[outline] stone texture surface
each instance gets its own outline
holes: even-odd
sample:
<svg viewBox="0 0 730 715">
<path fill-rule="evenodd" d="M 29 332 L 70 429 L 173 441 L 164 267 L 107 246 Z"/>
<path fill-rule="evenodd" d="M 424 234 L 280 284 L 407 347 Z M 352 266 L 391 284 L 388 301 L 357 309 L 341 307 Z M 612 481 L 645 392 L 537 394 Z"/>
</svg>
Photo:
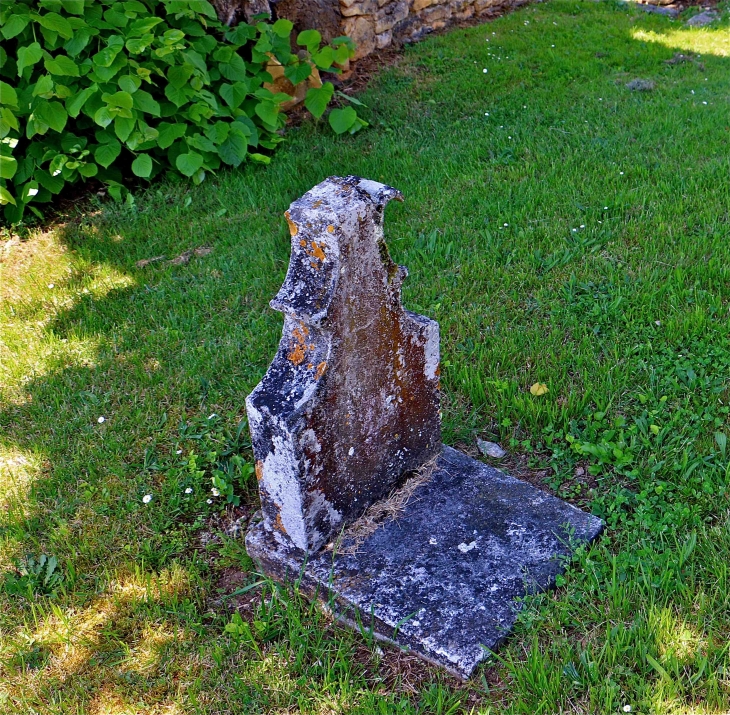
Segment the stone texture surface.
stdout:
<svg viewBox="0 0 730 715">
<path fill-rule="evenodd" d="M 489 15 L 525 4 L 528 0 L 279 0 L 276 5 L 277 17 L 285 17 L 293 21 L 298 31 L 312 27 L 319 29 L 327 41 L 341 33 L 350 36 L 357 44 L 356 59 L 366 56 L 376 49 L 381 49 L 390 45 L 416 41 L 425 35 L 476 15 Z"/>
<path fill-rule="evenodd" d="M 712 23 L 719 17 L 718 13 L 708 10 L 706 10 L 690 18 L 686 23 L 687 26 L 692 27 L 703 27 Z"/>
<path fill-rule="evenodd" d="M 264 378 L 246 401 L 265 527 L 274 537 L 307 552 L 315 552 L 341 528 L 356 519 L 373 502 L 386 496 L 411 473 L 440 452 L 439 385 L 439 335 L 437 322 L 404 310 L 400 301 L 401 285 L 408 272 L 391 261 L 383 236 L 383 212 L 388 201 L 402 198 L 398 190 L 353 176 L 327 179 L 292 204 L 286 215 L 291 231 L 291 259 L 285 282 L 271 305 L 285 314 L 284 329 L 277 354 Z"/>
<path fill-rule="evenodd" d="M 301 588 L 310 595 L 326 599 L 329 593 L 338 616 L 347 623 L 359 622 L 368 627 L 372 624 L 377 637 L 396 642 L 463 678 L 469 677 L 476 665 L 505 638 L 514 623 L 519 607 L 518 598 L 529 592 L 550 587 L 562 567 L 560 557 L 570 553 L 569 541 L 582 542 L 593 540 L 601 531 L 603 522 L 550 495 L 445 446 L 430 480 L 418 487 L 399 519 L 385 523 L 359 546 L 355 554 L 347 555 L 348 539 L 341 544 L 340 553 L 323 551 L 305 558 L 304 552 L 278 538 L 262 521 L 250 528 L 246 542 L 249 554 L 258 561 L 265 572 L 282 580 L 301 578 Z"/>
</svg>

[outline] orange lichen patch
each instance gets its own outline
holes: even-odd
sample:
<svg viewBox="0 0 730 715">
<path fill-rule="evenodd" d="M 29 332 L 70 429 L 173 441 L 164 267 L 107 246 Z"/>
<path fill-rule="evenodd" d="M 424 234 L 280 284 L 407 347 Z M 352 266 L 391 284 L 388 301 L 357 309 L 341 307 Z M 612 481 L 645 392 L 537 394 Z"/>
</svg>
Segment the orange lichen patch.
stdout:
<svg viewBox="0 0 730 715">
<path fill-rule="evenodd" d="M 285 528 L 281 519 L 281 515 L 277 513 L 274 526 L 278 531 L 285 534 L 287 533 Z"/>
<path fill-rule="evenodd" d="M 321 261 L 325 260 L 326 256 L 323 250 L 322 245 L 318 244 L 316 241 L 312 241 L 312 249 L 310 254 L 316 258 Z"/>
<path fill-rule="evenodd" d="M 312 207 L 316 209 L 317 208 L 323 204 L 322 200 L 316 200 L 312 205 Z"/>
<path fill-rule="evenodd" d="M 293 341 L 290 348 L 288 358 L 294 365 L 298 365 L 302 363 L 306 357 L 305 352 L 307 346 L 305 339 L 309 332 L 308 328 L 302 323 L 299 328 L 295 328 L 292 332 Z"/>
<path fill-rule="evenodd" d="M 285 217 L 289 226 L 290 233 L 292 237 L 297 235 L 298 229 L 296 225 L 292 220 L 289 211 L 285 211 Z"/>
<path fill-rule="evenodd" d="M 260 481 L 263 477 L 263 463 L 260 459 L 255 462 L 255 474 L 258 481 Z"/>
<path fill-rule="evenodd" d="M 327 367 L 327 365 L 326 361 L 325 361 L 318 363 L 315 374 L 315 380 L 319 380 L 324 373 Z"/>
<path fill-rule="evenodd" d="M 307 244 L 306 240 L 302 239 L 301 241 L 300 239 L 300 246 L 305 247 Z"/>
<path fill-rule="evenodd" d="M 334 232 L 334 226 L 332 225 L 328 225 L 327 230 L 327 232 L 332 233 Z"/>
</svg>

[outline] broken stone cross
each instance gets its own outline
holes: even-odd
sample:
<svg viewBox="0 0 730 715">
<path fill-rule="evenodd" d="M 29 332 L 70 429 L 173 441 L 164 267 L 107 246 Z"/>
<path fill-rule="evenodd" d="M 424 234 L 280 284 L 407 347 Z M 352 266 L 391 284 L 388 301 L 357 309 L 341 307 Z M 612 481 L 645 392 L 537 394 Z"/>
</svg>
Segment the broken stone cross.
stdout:
<svg viewBox="0 0 730 715">
<path fill-rule="evenodd" d="M 371 622 L 375 637 L 395 642 L 462 677 L 468 677 L 481 659 L 504 638 L 516 619 L 517 599 L 530 591 L 550 587 L 573 543 L 593 540 L 603 527 L 601 521 L 548 494 L 441 444 L 439 403 L 439 334 L 437 322 L 403 309 L 400 289 L 408 271 L 392 262 L 383 237 L 384 208 L 391 199 L 403 199 L 397 189 L 353 176 L 327 179 L 292 204 L 286 215 L 291 235 L 291 259 L 285 282 L 270 305 L 284 314 L 284 328 L 276 358 L 246 402 L 261 500 L 260 518 L 253 520 L 246 537 L 247 550 L 265 572 L 278 580 L 298 579 L 305 594 L 326 599 L 343 623 Z"/>
</svg>

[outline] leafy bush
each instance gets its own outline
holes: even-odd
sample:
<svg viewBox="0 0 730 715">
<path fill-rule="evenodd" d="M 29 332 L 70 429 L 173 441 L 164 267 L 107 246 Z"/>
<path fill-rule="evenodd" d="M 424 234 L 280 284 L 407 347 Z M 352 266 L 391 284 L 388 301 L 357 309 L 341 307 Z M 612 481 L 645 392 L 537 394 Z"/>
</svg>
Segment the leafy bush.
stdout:
<svg viewBox="0 0 730 715">
<path fill-rule="evenodd" d="M 0 199 L 7 222 L 20 222 L 26 207 L 41 216 L 36 204 L 47 202 L 67 184 L 94 177 L 106 185 L 113 198 L 122 198 L 124 177 L 152 178 L 163 172 L 189 177 L 197 184 L 223 164 L 237 166 L 247 159 L 268 163 L 266 152 L 275 148 L 286 120 L 281 105 L 292 97 L 263 86 L 273 80 L 266 67 L 275 57 L 293 86 L 309 80 L 314 68 L 333 71 L 353 55 L 354 43 L 345 36 L 322 48 L 320 33 L 307 29 L 296 37 L 300 52 L 291 52 L 292 23 L 286 20 L 227 28 L 218 21 L 213 6 L 205 0 L 0 0 L 0 31 L 4 39 L 0 52 Z M 317 119 L 324 114 L 334 93 L 333 83 L 311 83 L 304 104 Z M 350 106 L 330 112 L 329 123 L 337 133 L 358 131 L 365 124 Z"/>
</svg>

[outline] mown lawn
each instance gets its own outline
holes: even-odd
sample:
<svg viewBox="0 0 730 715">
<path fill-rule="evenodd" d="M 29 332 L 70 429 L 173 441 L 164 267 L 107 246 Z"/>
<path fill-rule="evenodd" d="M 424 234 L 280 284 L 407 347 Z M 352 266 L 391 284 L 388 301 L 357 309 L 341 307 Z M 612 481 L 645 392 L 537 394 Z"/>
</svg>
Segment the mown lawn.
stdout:
<svg viewBox="0 0 730 715">
<path fill-rule="evenodd" d="M 0 282 L 0 712 L 17 714 L 228 713 L 616 713 L 726 713 L 730 708 L 730 502 L 727 440 L 730 385 L 730 22 L 699 30 L 619 4 L 552 0 L 481 26 L 451 32 L 408 48 L 398 65 L 384 70 L 362 96 L 371 129 L 343 139 L 310 124 L 294 129 L 270 166 L 219 174 L 198 187 L 156 185 L 130 206 L 102 205 L 3 247 Z M 531 598 L 508 645 L 466 685 L 335 626 L 291 592 L 265 584 L 228 599 L 222 597 L 259 580 L 235 530 L 221 531 L 255 507 L 243 399 L 263 375 L 277 345 L 282 317 L 267 307 L 285 275 L 290 241 L 282 214 L 290 202 L 328 175 L 352 173 L 393 184 L 407 199 L 387 210 L 386 231 L 393 257 L 410 268 L 405 304 L 441 321 L 446 443 L 472 446 L 476 436 L 498 440 L 512 451 L 511 466 L 603 516 L 608 528 L 596 547 L 580 554 L 556 592 Z M 229 468 L 242 507 L 232 508 L 210 494 L 212 468 Z M 200 246 L 213 250 L 176 265 L 167 261 Z M 654 81 L 653 91 L 630 91 L 625 84 L 636 78 Z M 55 571 L 36 565 L 42 553 L 58 560 Z M 539 381 L 550 393 L 533 398 L 528 387 Z M 167 258 L 138 269 L 135 262 L 159 256 Z M 668 63 L 678 51 L 691 59 Z"/>
</svg>

